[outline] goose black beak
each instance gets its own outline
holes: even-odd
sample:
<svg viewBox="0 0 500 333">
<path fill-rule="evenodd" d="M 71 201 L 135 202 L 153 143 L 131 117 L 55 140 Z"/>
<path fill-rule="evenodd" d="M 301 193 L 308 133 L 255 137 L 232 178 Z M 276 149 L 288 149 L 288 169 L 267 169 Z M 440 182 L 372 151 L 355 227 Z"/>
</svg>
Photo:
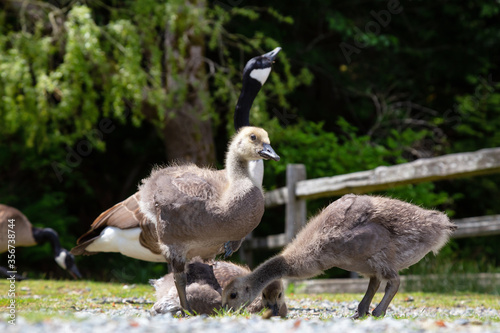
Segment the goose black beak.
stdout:
<svg viewBox="0 0 500 333">
<path fill-rule="evenodd" d="M 68 271 L 73 278 L 76 279 L 81 279 L 82 277 L 76 265 L 73 265 L 71 269 L 68 270 Z"/>
<path fill-rule="evenodd" d="M 263 148 L 259 153 L 260 156 L 267 160 L 270 159 L 277 161 L 281 160 L 280 159 L 280 156 L 276 154 L 276 153 L 273 149 L 270 144 L 263 143 Z"/>
<path fill-rule="evenodd" d="M 278 47 L 273 50 L 261 56 L 267 58 L 271 61 L 274 61 L 276 57 L 281 50 L 282 48 L 280 47 Z"/>
</svg>

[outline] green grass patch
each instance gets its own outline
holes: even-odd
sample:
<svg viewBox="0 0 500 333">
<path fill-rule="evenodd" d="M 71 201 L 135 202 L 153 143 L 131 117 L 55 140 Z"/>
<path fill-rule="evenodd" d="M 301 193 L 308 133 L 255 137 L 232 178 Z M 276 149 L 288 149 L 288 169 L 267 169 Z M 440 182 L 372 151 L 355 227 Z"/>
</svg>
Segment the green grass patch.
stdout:
<svg viewBox="0 0 500 333">
<path fill-rule="evenodd" d="M 143 299 L 154 301 L 154 290 L 152 286 L 144 284 L 127 285 L 120 283 L 111 283 L 87 281 L 52 280 L 27 280 L 16 283 L 16 306 L 17 314 L 26 318 L 31 321 L 37 321 L 53 317 L 66 317 L 71 320 L 76 312 L 83 309 L 94 309 L 99 312 L 133 306 L 149 309 L 152 304 L 144 304 Z M 7 297 L 10 283 L 3 278 L 0 282 L 0 308 L 6 308 L 11 300 Z"/>
<path fill-rule="evenodd" d="M 36 322 L 58 318 L 78 320 L 77 312 L 83 309 L 89 309 L 104 313 L 111 310 L 117 310 L 127 307 L 135 307 L 141 309 L 149 310 L 153 305 L 145 301 L 155 301 L 154 288 L 146 284 L 127 285 L 122 283 L 111 283 L 87 281 L 52 280 L 27 280 L 16 283 L 16 300 L 17 314 L 32 322 Z M 491 294 L 464 292 L 440 293 L 416 292 L 399 292 L 394 299 L 392 305 L 403 308 L 420 308 L 424 309 L 441 308 L 488 308 L 500 311 L 500 296 Z M 363 298 L 363 293 L 347 294 L 297 294 L 292 291 L 287 291 L 287 300 L 295 300 L 299 301 L 307 298 L 314 301 L 350 302 L 359 301 Z M 7 295 L 10 283 L 4 279 L 0 281 L 0 309 L 4 312 L 10 300 Z M 234 316 L 248 318 L 253 315 L 245 311 L 236 313 L 228 310 L 220 310 L 214 317 Z M 461 318 L 482 320 L 473 313 Z M 377 293 L 373 302 L 377 303 L 382 299 L 383 293 Z M 487 319 L 493 321 L 500 321 L 498 317 Z M 455 319 L 453 315 L 442 319 Z M 317 302 L 316 308 L 321 308 L 321 303 Z M 413 319 L 414 318 L 403 316 L 401 318 Z"/>
</svg>

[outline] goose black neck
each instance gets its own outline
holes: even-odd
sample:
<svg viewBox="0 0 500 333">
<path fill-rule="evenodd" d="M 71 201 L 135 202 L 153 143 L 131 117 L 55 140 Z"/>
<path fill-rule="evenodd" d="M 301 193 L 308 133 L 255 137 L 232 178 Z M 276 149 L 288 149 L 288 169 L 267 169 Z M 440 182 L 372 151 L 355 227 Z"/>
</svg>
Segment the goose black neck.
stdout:
<svg viewBox="0 0 500 333">
<path fill-rule="evenodd" d="M 234 122 L 235 130 L 238 131 L 242 127 L 250 125 L 249 118 L 250 110 L 254 100 L 260 90 L 262 86 L 260 82 L 250 77 L 248 73 L 246 73 L 243 80 L 242 90 L 237 103 L 235 110 L 234 118 Z"/>
<path fill-rule="evenodd" d="M 58 235 L 53 229 L 49 228 L 39 228 L 33 227 L 32 229 L 32 233 L 35 240 L 37 244 L 43 244 L 47 242 L 51 244 L 54 254 L 54 256 L 57 256 L 61 251 L 61 247 Z"/>
</svg>

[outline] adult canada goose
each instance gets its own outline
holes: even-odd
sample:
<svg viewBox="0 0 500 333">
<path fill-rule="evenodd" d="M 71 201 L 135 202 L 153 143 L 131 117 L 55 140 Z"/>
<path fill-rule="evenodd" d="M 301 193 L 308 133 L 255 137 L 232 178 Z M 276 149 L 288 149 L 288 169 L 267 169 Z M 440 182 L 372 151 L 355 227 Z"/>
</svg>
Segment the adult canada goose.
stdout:
<svg viewBox="0 0 500 333">
<path fill-rule="evenodd" d="M 211 264 L 203 263 L 200 258 L 195 258 L 186 267 L 187 284 L 186 291 L 188 303 L 191 304 L 191 309 L 198 314 L 215 314 L 217 310 L 221 310 L 221 296 L 223 288 L 235 277 L 248 274 L 251 271 L 246 267 L 229 262 L 223 261 L 216 261 Z M 149 281 L 155 288 L 156 301 L 151 310 L 151 314 L 172 313 L 182 310 L 174 280 L 173 274 L 171 273 L 159 279 Z M 287 317 L 287 309 L 285 301 L 283 284 L 281 280 L 277 280 L 268 285 L 263 291 L 246 309 L 251 313 L 258 313 L 264 308 L 270 309 L 273 316 Z"/>
<path fill-rule="evenodd" d="M 389 198 L 350 194 L 344 196 L 327 207 L 318 215 L 310 220 L 291 243 L 286 246 L 280 254 L 268 260 L 255 269 L 252 273 L 235 279 L 224 289 L 222 300 L 224 306 L 236 309 L 242 305 L 252 301 L 269 282 L 283 277 L 292 278 L 308 278 L 313 277 L 332 267 L 338 267 L 346 270 L 358 272 L 370 278 L 368 289 L 358 307 L 354 319 L 369 314 L 369 306 L 382 280 L 387 280 L 387 286 L 382 300 L 372 313 L 376 317 L 385 315 L 386 309 L 398 290 L 400 282 L 398 271 L 415 264 L 430 251 L 436 253 L 448 240 L 450 235 L 456 228 L 443 213 L 424 209 L 408 203 Z"/>
<path fill-rule="evenodd" d="M 271 159 L 279 161 L 279 157 L 272 148 L 266 130 L 254 127 L 243 127 L 230 142 L 225 161 L 225 172 L 201 168 L 194 165 L 175 166 L 153 170 L 150 176 L 143 180 L 139 188 L 139 204 L 141 211 L 148 220 L 155 223 L 158 236 L 157 240 L 162 253 L 172 268 L 181 306 L 189 311 L 186 295 L 186 275 L 183 269 L 188 260 L 197 256 L 204 260 L 211 259 L 224 251 L 224 246 L 228 241 L 239 242 L 259 224 L 264 211 L 264 198 L 261 186 L 249 174 L 249 161 L 261 159 Z"/>
<path fill-rule="evenodd" d="M 40 245 L 48 241 L 52 246 L 55 261 L 58 265 L 69 272 L 75 279 L 82 277 L 76 265 L 73 254 L 61 247 L 58 235 L 52 228 L 38 228 L 33 226 L 25 215 L 15 208 L 6 205 L 0 204 L 0 253 L 6 252 L 13 248 Z M 0 273 L 10 276 L 10 271 L 15 271 L 14 267 L 9 266 L 10 270 L 0 266 Z M 13 274 L 18 281 L 24 279 L 20 274 Z"/>
<path fill-rule="evenodd" d="M 156 239 L 156 231 L 154 223 L 147 220 L 140 210 L 138 205 L 139 197 L 138 191 L 125 200 L 115 205 L 98 216 L 92 224 L 90 229 L 77 240 L 77 246 L 70 251 L 76 255 L 89 255 L 101 252 L 117 252 L 130 257 L 142 260 L 156 262 L 166 262 L 157 244 L 152 240 Z M 248 61 L 243 71 L 242 90 L 235 109 L 234 124 L 236 130 L 249 125 L 249 115 L 252 104 L 257 94 L 269 76 L 273 63 L 281 48 L 279 47 L 261 56 L 255 57 Z M 258 184 L 262 184 L 263 172 L 263 160 L 250 161 L 250 174 Z M 235 251 L 240 246 L 237 242 L 227 248 L 227 255 Z"/>
</svg>

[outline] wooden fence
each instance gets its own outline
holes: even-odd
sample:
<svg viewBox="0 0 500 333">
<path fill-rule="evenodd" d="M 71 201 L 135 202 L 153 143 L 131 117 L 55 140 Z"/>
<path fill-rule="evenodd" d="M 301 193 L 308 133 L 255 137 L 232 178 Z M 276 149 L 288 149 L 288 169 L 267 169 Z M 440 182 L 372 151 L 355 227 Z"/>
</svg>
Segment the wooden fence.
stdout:
<svg viewBox="0 0 500 333">
<path fill-rule="evenodd" d="M 342 175 L 307 180 L 305 166 L 301 164 L 288 164 L 286 173 L 287 186 L 266 193 L 266 207 L 272 207 L 280 205 L 286 205 L 284 233 L 260 238 L 256 238 L 249 235 L 244 243 L 242 255 L 247 263 L 252 267 L 252 249 L 272 249 L 282 247 L 292 240 L 295 235 L 306 223 L 306 200 L 352 193 L 358 194 L 389 189 L 396 186 L 423 182 L 444 180 L 500 173 L 500 147 L 465 153 L 451 154 L 433 158 L 420 159 L 412 162 L 391 166 L 382 166 L 371 170 Z M 467 218 L 453 221 L 458 225 L 458 230 L 451 236 L 456 238 L 500 234 L 500 215 Z"/>
</svg>

